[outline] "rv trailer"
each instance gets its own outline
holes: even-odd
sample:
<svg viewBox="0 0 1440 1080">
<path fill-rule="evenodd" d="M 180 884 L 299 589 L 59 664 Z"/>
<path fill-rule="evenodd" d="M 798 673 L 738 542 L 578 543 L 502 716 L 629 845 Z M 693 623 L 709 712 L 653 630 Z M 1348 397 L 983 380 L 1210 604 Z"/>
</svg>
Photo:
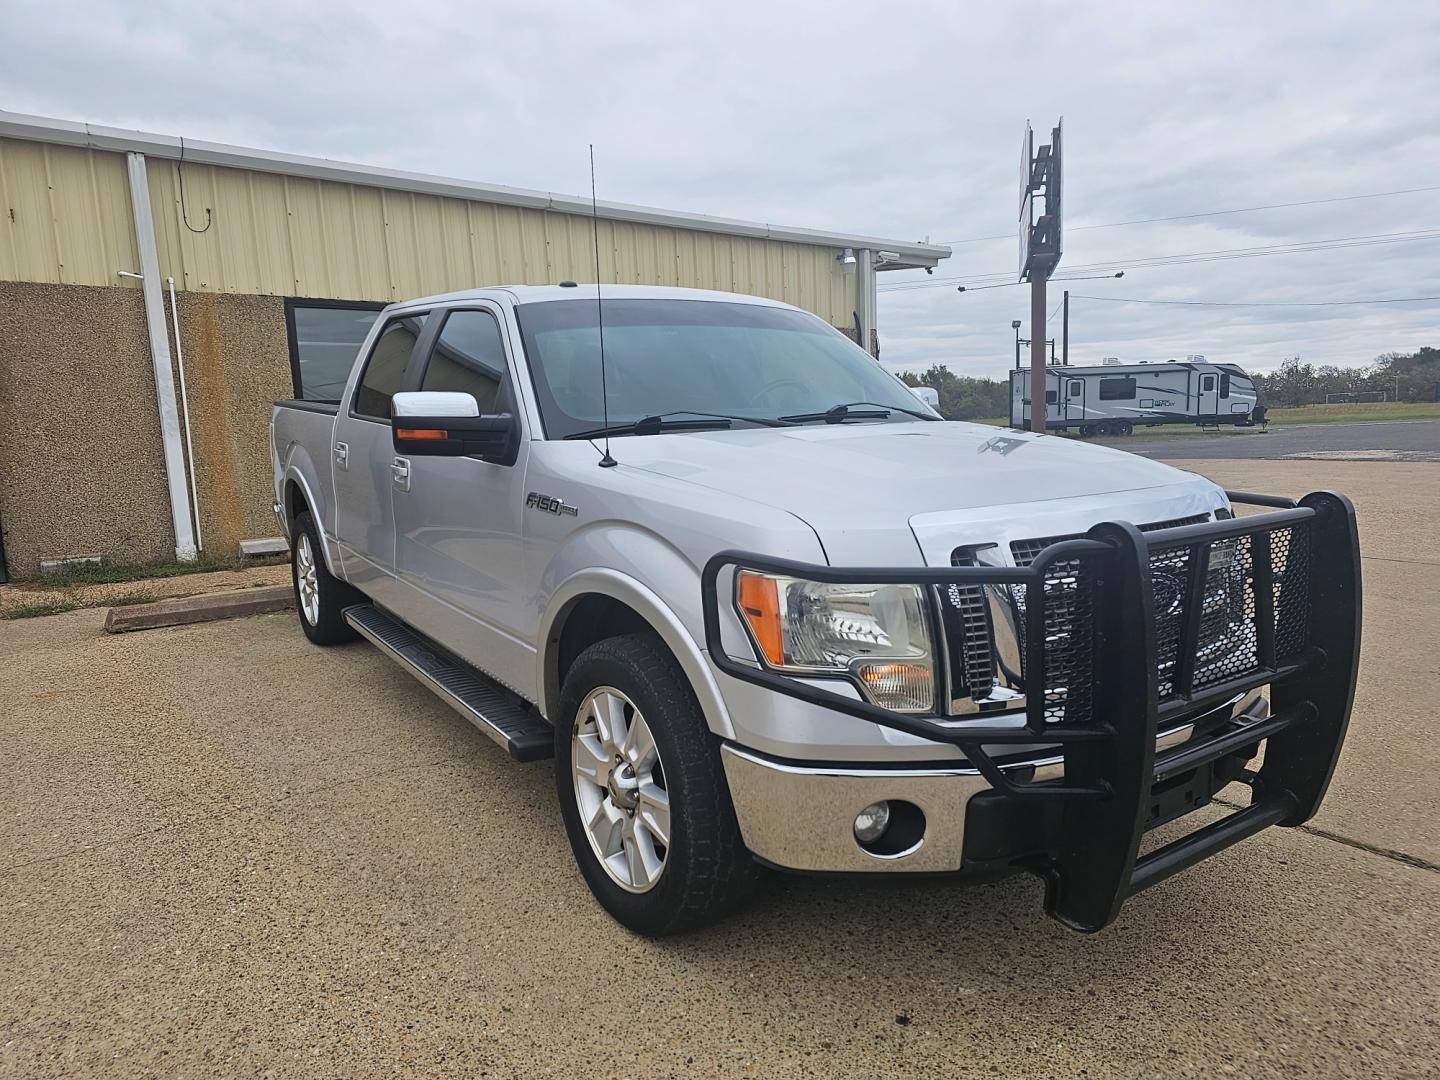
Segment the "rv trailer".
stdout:
<svg viewBox="0 0 1440 1080">
<path fill-rule="evenodd" d="M 1082 435 L 1130 435 L 1135 427 L 1186 424 L 1202 426 L 1251 426 L 1257 399 L 1254 381 L 1236 365 L 1195 361 L 1091 367 L 1051 366 L 1046 369 L 1046 427 L 1050 430 L 1076 430 Z M 1028 428 L 1030 416 L 1030 370 L 1021 368 L 1010 373 L 1010 427 Z"/>
</svg>

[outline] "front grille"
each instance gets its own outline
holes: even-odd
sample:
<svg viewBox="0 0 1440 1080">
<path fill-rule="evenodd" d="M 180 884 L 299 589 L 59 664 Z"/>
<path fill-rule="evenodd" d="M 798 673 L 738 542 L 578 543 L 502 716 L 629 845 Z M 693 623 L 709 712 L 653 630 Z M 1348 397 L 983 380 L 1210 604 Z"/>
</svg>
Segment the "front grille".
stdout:
<svg viewBox="0 0 1440 1080">
<path fill-rule="evenodd" d="M 1273 664 L 1291 661 L 1307 646 L 1310 593 L 1310 564 L 1308 522 L 1261 534 L 1208 542 L 1208 558 L 1201 559 L 1195 544 L 1169 544 L 1149 550 L 1158 699 L 1161 703 L 1241 677 L 1261 666 L 1264 637 L 1273 642 Z M 1044 570 L 1045 639 L 1044 712 L 1048 724 L 1083 724 L 1093 720 L 1093 686 L 1098 648 L 1098 566 L 1088 558 L 1056 560 Z M 952 688 L 952 699 L 989 687 L 998 673 L 996 633 L 1013 632 L 990 625 L 995 606 L 987 603 L 987 592 L 999 592 L 1014 611 L 1016 629 L 1024 627 L 1030 586 L 951 586 L 945 626 L 951 640 L 952 680 L 966 685 Z M 1046 547 L 1084 534 L 1076 534 L 1014 541 L 1010 548 L 1016 566 L 1030 566 Z M 1257 552 L 1268 550 L 1271 585 L 1270 627 L 1261 627 L 1258 621 L 1266 605 L 1256 602 Z M 1207 522 L 1209 513 L 1140 525 L 1146 533 Z M 1020 664 L 1017 686 L 1029 696 L 1026 634 L 1014 633 Z M 953 566 L 975 565 L 972 549 L 958 547 L 952 557 Z M 1202 564 L 1206 568 L 1203 582 L 1195 579 Z"/>
<path fill-rule="evenodd" d="M 1010 546 L 1013 562 L 1019 567 L 1029 566 L 1044 548 L 1063 541 L 1082 538 L 1084 533 L 1074 533 L 1041 538 L 1025 539 L 1013 541 Z M 1202 523 L 1210 520 L 1210 513 L 1201 513 L 1196 515 L 1139 525 L 1141 532 L 1150 532 Z"/>
<path fill-rule="evenodd" d="M 952 661 L 952 681 L 962 684 L 954 688 L 954 693 L 963 693 L 969 696 L 984 696 L 994 684 L 995 674 L 991 633 L 986 609 L 987 604 L 984 586 L 951 584 L 946 589 L 945 599 L 949 603 L 941 607 L 947 614 L 947 631 L 952 638 L 958 638 L 958 654 Z M 959 548 L 952 553 L 952 566 L 978 566 L 973 549 Z"/>
</svg>

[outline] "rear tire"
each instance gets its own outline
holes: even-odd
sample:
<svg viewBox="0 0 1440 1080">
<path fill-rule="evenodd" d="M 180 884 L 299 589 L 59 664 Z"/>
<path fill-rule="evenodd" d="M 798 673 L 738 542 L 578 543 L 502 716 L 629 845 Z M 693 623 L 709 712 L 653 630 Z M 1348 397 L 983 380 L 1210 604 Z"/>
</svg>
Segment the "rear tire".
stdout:
<svg viewBox="0 0 1440 1080">
<path fill-rule="evenodd" d="M 689 683 L 670 653 L 649 633 L 605 639 L 582 651 L 565 677 L 555 728 L 555 780 L 562 816 L 576 862 L 594 896 L 610 915 L 635 933 L 662 937 L 711 924 L 730 914 L 750 898 L 762 874 L 742 841 L 719 755 L 718 741 L 709 730 Z"/>
<path fill-rule="evenodd" d="M 1121 436 L 1130 436 L 1133 432 L 1133 424 L 1127 420 L 1123 420 L 1116 423 L 1116 433 Z"/>
<path fill-rule="evenodd" d="M 1099 436 L 1104 437 L 1111 436 L 1114 432 L 1114 426 L 1108 421 L 1102 421 L 1095 426 L 1095 431 Z"/>
<path fill-rule="evenodd" d="M 317 527 L 310 513 L 304 510 L 295 519 L 291 549 L 292 581 L 297 611 L 303 632 L 312 643 L 325 646 L 357 640 L 359 635 L 342 616 L 345 607 L 365 602 L 365 597 L 349 584 L 334 577 L 327 568 Z"/>
</svg>

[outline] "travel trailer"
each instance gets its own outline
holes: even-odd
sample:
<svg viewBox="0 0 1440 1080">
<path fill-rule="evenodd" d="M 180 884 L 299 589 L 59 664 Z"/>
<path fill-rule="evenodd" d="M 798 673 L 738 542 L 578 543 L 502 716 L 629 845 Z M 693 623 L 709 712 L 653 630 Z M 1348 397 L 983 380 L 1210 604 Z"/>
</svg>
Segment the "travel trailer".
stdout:
<svg viewBox="0 0 1440 1080">
<path fill-rule="evenodd" d="M 1257 401 L 1255 382 L 1236 365 L 1209 363 L 1198 357 L 1181 362 L 1090 367 L 1050 366 L 1046 374 L 1046 429 L 1076 430 L 1082 435 L 1130 435 L 1135 427 L 1175 424 L 1250 426 Z M 1028 428 L 1030 416 L 1030 373 L 1027 368 L 1010 372 L 1010 426 Z"/>
</svg>

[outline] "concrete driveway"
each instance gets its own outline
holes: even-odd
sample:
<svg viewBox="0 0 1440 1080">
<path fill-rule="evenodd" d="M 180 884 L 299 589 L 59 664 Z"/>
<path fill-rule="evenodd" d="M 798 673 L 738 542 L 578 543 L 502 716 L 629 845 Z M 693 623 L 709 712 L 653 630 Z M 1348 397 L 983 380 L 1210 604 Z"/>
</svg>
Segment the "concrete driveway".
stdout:
<svg viewBox="0 0 1440 1080">
<path fill-rule="evenodd" d="M 1229 460 L 1234 459 L 1399 462 L 1440 463 L 1440 420 L 1408 419 L 1391 421 L 1273 425 L 1268 430 L 1227 428 L 1216 432 L 1177 434 L 1173 427 L 1163 436 L 1140 428 L 1134 436 L 1105 440 L 1108 445 L 1161 460 Z"/>
<path fill-rule="evenodd" d="M 1361 506 L 1368 590 L 1363 684 L 1350 742 L 1328 804 L 1314 828 L 1270 831 L 1133 900 L 1115 926 L 1094 937 L 1075 936 L 1043 918 L 1038 885 L 1022 878 L 975 889 L 778 877 L 754 909 L 707 933 L 656 944 L 628 935 L 597 909 L 575 871 L 555 809 L 550 764 L 518 766 L 366 645 L 313 649 L 287 614 L 107 638 L 97 611 L 0 624 L 0 807 L 0 1076 L 1000 1076 L 1004 1077 L 1427 1076 L 1440 1063 L 1440 862 L 1434 641 L 1440 636 L 1440 465 L 1186 463 L 1235 486 L 1296 492 L 1327 485 L 1350 491 Z"/>
</svg>

